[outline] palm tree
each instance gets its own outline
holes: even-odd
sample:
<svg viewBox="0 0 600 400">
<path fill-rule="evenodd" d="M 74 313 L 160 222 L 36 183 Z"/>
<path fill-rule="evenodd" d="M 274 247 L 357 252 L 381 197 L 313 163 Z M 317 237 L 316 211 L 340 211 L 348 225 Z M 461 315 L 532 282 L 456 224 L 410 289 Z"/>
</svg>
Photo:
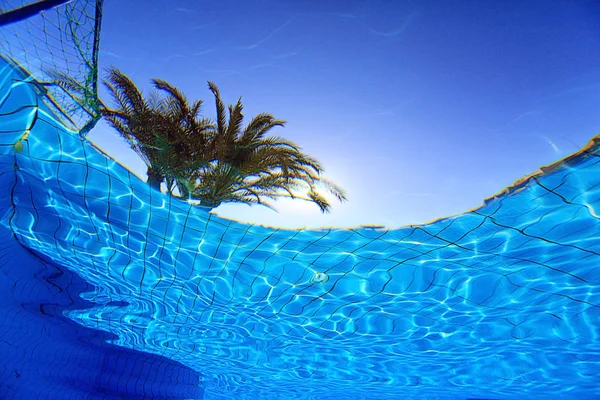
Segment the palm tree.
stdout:
<svg viewBox="0 0 600 400">
<path fill-rule="evenodd" d="M 129 144 L 148 166 L 148 182 L 153 187 L 159 188 L 161 183 L 166 183 L 167 189 L 172 192 L 177 185 L 177 181 L 208 162 L 206 155 L 210 153 L 210 143 L 211 124 L 208 119 L 199 117 L 202 104 L 202 99 L 191 103 L 177 88 L 162 80 L 156 79 L 152 80 L 155 90 L 147 100 L 132 80 L 117 69 L 108 69 L 107 78 L 104 82 L 117 107 L 113 109 L 105 108 L 102 113 L 105 118 Z"/>
<path fill-rule="evenodd" d="M 161 183 L 165 183 L 169 192 L 191 199 L 198 200 L 200 205 L 213 208 L 225 202 L 236 202 L 248 204 L 259 204 L 273 208 L 269 201 L 284 197 L 314 202 L 324 212 L 329 212 L 331 205 L 318 189 L 325 189 L 341 202 L 346 200 L 345 191 L 322 177 L 323 168 L 318 161 L 302 152 L 301 148 L 292 142 L 278 136 L 266 136 L 272 128 L 285 125 L 285 121 L 279 120 L 267 113 L 257 114 L 244 129 L 241 97 L 234 106 L 230 104 L 228 116 L 216 84 L 209 82 L 209 88 L 215 99 L 217 117 L 215 122 L 200 117 L 202 99 L 190 103 L 184 94 L 165 80 L 153 79 L 154 92 L 146 99 L 132 80 L 117 69 L 111 67 L 104 82 L 116 106 L 112 109 L 100 102 L 100 113 L 130 145 L 148 166 L 148 182 L 152 187 L 160 189 Z M 82 86 L 65 74 L 54 73 L 54 83 L 62 87 L 82 107 L 92 110 L 96 105 L 87 105 L 88 94 Z"/>
<path fill-rule="evenodd" d="M 340 201 L 347 200 L 344 191 L 321 176 L 323 169 L 318 161 L 302 152 L 299 146 L 279 136 L 267 136 L 268 131 L 277 126 L 284 126 L 285 122 L 265 113 L 257 114 L 244 129 L 241 98 L 234 105 L 230 105 L 228 117 L 217 85 L 209 81 L 209 89 L 214 95 L 217 115 L 212 136 L 213 146 L 213 156 L 209 163 L 189 174 L 187 180 L 179 180 L 181 192 L 200 200 L 201 206 L 216 207 L 225 202 L 237 202 L 249 204 L 259 204 L 273 208 L 269 201 L 284 197 L 315 202 L 323 212 L 330 212 L 330 202 L 318 192 L 319 188 L 326 190 Z"/>
</svg>

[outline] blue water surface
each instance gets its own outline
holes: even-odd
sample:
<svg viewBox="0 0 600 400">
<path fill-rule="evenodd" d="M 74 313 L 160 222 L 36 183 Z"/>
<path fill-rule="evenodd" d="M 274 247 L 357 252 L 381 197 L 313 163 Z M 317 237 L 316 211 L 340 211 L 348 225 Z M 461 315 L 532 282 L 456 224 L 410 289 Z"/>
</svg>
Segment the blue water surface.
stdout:
<svg viewBox="0 0 600 400">
<path fill-rule="evenodd" d="M 600 397 L 600 223 L 600 147 L 594 141 L 584 152 L 522 182 L 473 211 L 426 225 L 393 230 L 372 228 L 307 230 L 273 229 L 224 220 L 186 202 L 154 191 L 123 167 L 56 122 L 37 87 L 8 63 L 0 60 L 0 393 L 7 399 L 393 399 L 591 399 Z M 13 145 L 29 130 L 21 153 Z"/>
</svg>

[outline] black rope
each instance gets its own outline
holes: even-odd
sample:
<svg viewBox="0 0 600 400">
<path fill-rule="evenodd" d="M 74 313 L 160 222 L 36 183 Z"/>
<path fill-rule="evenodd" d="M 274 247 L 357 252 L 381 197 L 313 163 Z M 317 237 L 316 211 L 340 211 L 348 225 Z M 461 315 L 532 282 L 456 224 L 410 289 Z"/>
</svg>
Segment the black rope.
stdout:
<svg viewBox="0 0 600 400">
<path fill-rule="evenodd" d="M 2 26 L 10 24 L 24 20 L 41 12 L 69 2 L 73 0 L 39 0 L 41 1 L 24 6 L 20 8 L 5 12 L 0 14 L 0 26 Z"/>
</svg>

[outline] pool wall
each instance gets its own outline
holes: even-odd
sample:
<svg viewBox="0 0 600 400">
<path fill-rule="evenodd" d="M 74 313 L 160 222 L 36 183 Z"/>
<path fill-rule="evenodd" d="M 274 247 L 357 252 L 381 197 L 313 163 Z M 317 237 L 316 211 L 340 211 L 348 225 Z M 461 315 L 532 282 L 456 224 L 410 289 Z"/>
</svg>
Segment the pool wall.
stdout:
<svg viewBox="0 0 600 400">
<path fill-rule="evenodd" d="M 543 174 L 535 175 L 475 210 L 426 225 L 394 229 L 346 229 L 292 230 L 261 227 L 225 220 L 154 190 L 74 133 L 57 124 L 30 83 L 7 65 L 0 64 L 0 137 L 2 252 L 3 339 L 0 343 L 1 390 L 10 390 L 14 398 L 35 398 L 35 393 L 52 393 L 49 398 L 76 398 L 86 391 L 100 398 L 135 398 L 154 390 L 157 398 L 254 399 L 454 399 L 477 398 L 516 399 L 591 399 L 598 394 L 600 295 L 600 157 L 597 142 Z M 18 153 L 14 145 L 28 128 L 31 132 Z M 69 395 L 72 379 L 79 391 Z M 75 373 L 75 365 L 88 366 Z"/>
<path fill-rule="evenodd" d="M 0 60 L 0 216 L 2 222 L 0 226 L 0 399 L 40 399 L 134 399 L 151 398 L 174 399 L 202 399 L 201 374 L 169 358 L 110 344 L 115 335 L 105 331 L 84 327 L 63 315 L 70 310 L 83 310 L 93 307 L 92 303 L 81 298 L 81 294 L 96 290 L 72 270 L 55 263 L 50 257 L 23 246 L 9 227 L 18 220 L 19 196 L 35 194 L 26 190 L 27 171 L 20 172 L 13 145 L 31 123 L 37 106 L 41 114 L 32 130 L 32 137 L 44 130 L 54 134 L 73 135 L 52 123 L 48 115 L 42 116 L 45 106 L 39 103 L 30 84 L 22 83 L 23 77 Z M 39 180 L 35 183 L 44 191 L 44 182 Z M 43 216 L 39 223 L 45 224 Z"/>
</svg>

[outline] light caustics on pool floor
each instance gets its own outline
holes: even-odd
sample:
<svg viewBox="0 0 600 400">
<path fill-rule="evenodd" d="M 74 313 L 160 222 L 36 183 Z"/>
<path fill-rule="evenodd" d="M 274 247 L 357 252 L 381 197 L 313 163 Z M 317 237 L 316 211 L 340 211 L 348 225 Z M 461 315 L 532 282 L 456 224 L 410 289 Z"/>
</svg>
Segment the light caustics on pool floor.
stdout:
<svg viewBox="0 0 600 400">
<path fill-rule="evenodd" d="M 223 220 L 185 202 L 154 191 L 114 161 L 56 123 L 30 87 L 3 63 L 0 81 L 0 159 L 3 194 L 0 229 L 9 230 L 25 249 L 82 278 L 87 286 L 80 295 L 86 307 L 66 307 L 62 313 L 83 328 L 110 333 L 109 344 L 172 361 L 200 375 L 195 378 L 206 399 L 454 399 L 477 398 L 510 399 L 586 399 L 598 395 L 600 296 L 600 148 L 593 143 L 585 151 L 471 212 L 425 225 L 391 230 L 374 229 L 278 230 Z M 16 154 L 13 145 L 36 119 L 22 152 Z M 23 262 L 18 256 L 0 259 L 0 271 Z M 33 379 L 35 364 L 21 371 L 19 380 Z M 149 373 L 136 379 L 157 382 L 162 377 Z M 98 396 L 111 396 L 109 383 Z M 85 351 L 70 356 L 85 360 Z"/>
</svg>

